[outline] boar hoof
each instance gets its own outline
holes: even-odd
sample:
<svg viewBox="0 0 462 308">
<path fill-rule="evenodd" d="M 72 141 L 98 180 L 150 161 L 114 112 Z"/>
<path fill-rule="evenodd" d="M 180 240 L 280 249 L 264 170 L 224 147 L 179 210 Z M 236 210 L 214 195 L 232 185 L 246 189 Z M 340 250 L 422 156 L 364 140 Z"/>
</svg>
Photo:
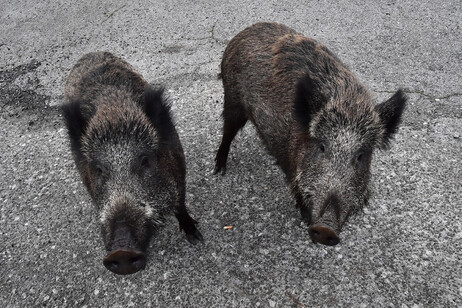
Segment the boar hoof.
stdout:
<svg viewBox="0 0 462 308">
<path fill-rule="evenodd" d="M 192 244 L 196 244 L 200 241 L 203 241 L 203 238 L 201 234 L 197 229 L 195 225 L 198 222 L 194 220 L 194 219 L 190 217 L 188 213 L 179 213 L 181 214 L 176 214 L 176 216 L 179 222 L 180 230 L 183 230 L 186 234 L 188 242 Z"/>
<path fill-rule="evenodd" d="M 213 175 L 215 175 L 219 173 L 221 170 L 221 174 L 223 177 L 226 173 L 226 166 L 222 167 L 219 167 L 218 165 L 216 166 L 215 167 L 215 168 L 213 172 Z"/>
<path fill-rule="evenodd" d="M 216 163 L 213 173 L 215 175 L 221 171 L 221 175 L 224 176 L 226 173 L 226 158 L 224 159 L 220 158 L 222 157 L 218 155 L 220 154 L 217 154 Z"/>
<path fill-rule="evenodd" d="M 203 241 L 203 238 L 200 232 L 195 228 L 194 232 L 190 233 L 186 233 L 186 235 L 188 242 L 194 245 L 195 245 L 201 241 Z"/>
</svg>

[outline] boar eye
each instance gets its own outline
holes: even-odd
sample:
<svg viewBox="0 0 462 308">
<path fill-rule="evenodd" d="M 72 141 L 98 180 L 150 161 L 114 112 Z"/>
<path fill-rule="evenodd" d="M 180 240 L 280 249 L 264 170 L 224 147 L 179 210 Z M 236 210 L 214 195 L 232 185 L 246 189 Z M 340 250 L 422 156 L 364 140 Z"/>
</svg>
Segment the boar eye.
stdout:
<svg viewBox="0 0 462 308">
<path fill-rule="evenodd" d="M 149 156 L 147 155 L 144 155 L 140 156 L 140 164 L 141 168 L 145 169 L 149 168 L 151 164 L 150 161 Z"/>
<path fill-rule="evenodd" d="M 107 171 L 105 167 L 101 165 L 97 164 L 96 166 L 95 164 L 93 168 L 95 173 L 98 178 L 102 178 L 107 176 Z"/>
<path fill-rule="evenodd" d="M 356 154 L 356 155 L 353 162 L 357 165 L 362 166 L 367 163 L 369 153 L 367 152 L 361 151 L 357 153 Z"/>
<path fill-rule="evenodd" d="M 325 152 L 325 148 L 324 144 L 320 144 L 319 146 L 319 150 L 322 154 L 323 153 Z"/>
<path fill-rule="evenodd" d="M 137 156 L 133 162 L 132 168 L 132 172 L 136 173 L 140 176 L 145 176 L 152 173 L 151 170 L 153 166 L 152 156 L 148 154 L 139 154 L 141 155 Z"/>
</svg>

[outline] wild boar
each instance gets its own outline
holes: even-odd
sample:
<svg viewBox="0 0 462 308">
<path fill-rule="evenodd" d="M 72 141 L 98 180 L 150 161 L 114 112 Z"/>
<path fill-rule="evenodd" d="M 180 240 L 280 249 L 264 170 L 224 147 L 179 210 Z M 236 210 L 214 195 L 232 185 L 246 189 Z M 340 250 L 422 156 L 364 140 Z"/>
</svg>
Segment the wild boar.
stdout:
<svg viewBox="0 0 462 308">
<path fill-rule="evenodd" d="M 131 274 L 144 268 L 146 263 L 146 250 L 152 235 L 160 226 L 164 216 L 170 212 L 176 215 L 181 229 L 185 231 L 188 241 L 194 244 L 203 238 L 195 226 L 195 221 L 189 215 L 185 206 L 185 160 L 183 150 L 170 114 L 170 106 L 163 94 L 163 89 L 154 89 L 128 63 L 108 52 L 93 52 L 83 56 L 72 69 L 65 85 L 65 103 L 62 109 L 69 135 L 71 148 L 78 171 L 97 209 L 104 243 L 108 253 L 103 262 L 107 269 L 117 274 Z"/>
<path fill-rule="evenodd" d="M 398 129 L 407 98 L 402 90 L 398 90 L 389 100 L 376 105 L 371 94 L 339 59 L 323 45 L 283 25 L 274 23 L 257 23 L 245 29 L 232 39 L 225 50 L 221 64 L 221 76 L 224 88 L 223 135 L 216 157 L 215 173 L 226 171 L 226 163 L 231 143 L 238 131 L 250 120 L 269 153 L 275 158 L 285 175 L 302 216 L 309 226 L 308 231 L 312 241 L 334 246 L 340 242 L 339 233 L 347 218 L 367 203 L 370 195 L 370 165 L 374 149 L 386 149 Z"/>
</svg>

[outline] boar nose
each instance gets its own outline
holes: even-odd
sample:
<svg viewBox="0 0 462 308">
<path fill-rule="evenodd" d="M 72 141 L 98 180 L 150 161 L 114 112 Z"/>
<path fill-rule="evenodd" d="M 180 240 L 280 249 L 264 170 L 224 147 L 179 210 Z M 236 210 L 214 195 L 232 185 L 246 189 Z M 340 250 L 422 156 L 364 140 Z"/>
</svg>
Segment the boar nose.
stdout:
<svg viewBox="0 0 462 308">
<path fill-rule="evenodd" d="M 323 224 L 314 224 L 309 227 L 308 231 L 310 236 L 313 241 L 322 244 L 326 245 L 333 246 L 338 244 L 340 240 L 335 231 L 327 226 Z"/>
<path fill-rule="evenodd" d="M 134 273 L 140 270 L 145 268 L 146 262 L 146 256 L 143 252 L 129 248 L 118 248 L 110 253 L 109 255 L 104 258 L 103 263 L 106 268 L 112 272 L 122 275 L 126 275 Z"/>
</svg>

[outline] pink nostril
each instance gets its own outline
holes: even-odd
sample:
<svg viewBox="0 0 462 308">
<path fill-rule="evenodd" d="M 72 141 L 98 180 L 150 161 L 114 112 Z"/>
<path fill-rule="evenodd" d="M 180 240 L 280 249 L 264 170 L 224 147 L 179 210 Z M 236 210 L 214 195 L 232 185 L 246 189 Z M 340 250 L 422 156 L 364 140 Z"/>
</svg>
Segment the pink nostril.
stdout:
<svg viewBox="0 0 462 308">
<path fill-rule="evenodd" d="M 308 230 L 310 236 L 314 242 L 318 242 L 318 243 L 326 245 L 333 246 L 338 244 L 340 240 L 335 231 L 327 226 L 323 224 L 317 224 L 310 226 Z"/>
<path fill-rule="evenodd" d="M 140 270 L 145 268 L 146 262 L 146 256 L 143 252 L 129 248 L 120 248 L 113 251 L 107 256 L 104 258 L 103 263 L 107 269 L 117 274 L 126 275 L 134 273 Z"/>
</svg>

